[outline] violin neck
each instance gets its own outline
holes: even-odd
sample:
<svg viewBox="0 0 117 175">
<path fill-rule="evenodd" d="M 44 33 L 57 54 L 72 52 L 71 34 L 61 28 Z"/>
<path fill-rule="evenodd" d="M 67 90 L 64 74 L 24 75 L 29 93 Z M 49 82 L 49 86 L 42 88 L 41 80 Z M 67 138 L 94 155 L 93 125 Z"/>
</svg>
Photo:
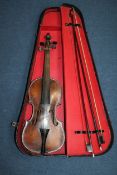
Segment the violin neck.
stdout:
<svg viewBox="0 0 117 175">
<path fill-rule="evenodd" d="M 48 49 L 44 51 L 44 66 L 43 70 L 42 85 L 42 93 L 41 100 L 41 104 L 50 104 L 50 50 L 48 47 Z"/>
</svg>

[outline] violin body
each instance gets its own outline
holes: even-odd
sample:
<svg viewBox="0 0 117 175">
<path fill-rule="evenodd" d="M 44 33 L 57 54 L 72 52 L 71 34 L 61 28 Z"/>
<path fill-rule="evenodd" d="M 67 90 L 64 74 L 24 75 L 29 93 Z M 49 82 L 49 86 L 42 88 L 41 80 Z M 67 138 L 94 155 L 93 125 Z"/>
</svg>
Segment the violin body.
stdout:
<svg viewBox="0 0 117 175">
<path fill-rule="evenodd" d="M 61 97 L 61 89 L 58 83 L 54 80 L 51 80 L 50 78 L 50 104 L 41 104 L 42 84 L 42 79 L 36 79 L 36 80 L 32 82 L 29 88 L 28 92 L 29 98 L 29 102 L 32 104 L 33 108 L 33 114 L 30 120 L 26 122 L 25 126 L 23 130 L 22 136 L 22 140 L 23 144 L 28 150 L 32 154 L 40 154 L 42 147 L 42 136 L 40 130 L 41 128 L 45 129 L 44 128 L 49 130 L 46 140 L 45 145 L 45 152 L 47 153 L 55 151 L 59 149 L 63 144 L 65 139 L 64 134 L 63 128 L 62 127 L 62 123 L 56 119 L 55 110 L 56 112 L 56 105 L 57 107 L 60 103 Z"/>
</svg>

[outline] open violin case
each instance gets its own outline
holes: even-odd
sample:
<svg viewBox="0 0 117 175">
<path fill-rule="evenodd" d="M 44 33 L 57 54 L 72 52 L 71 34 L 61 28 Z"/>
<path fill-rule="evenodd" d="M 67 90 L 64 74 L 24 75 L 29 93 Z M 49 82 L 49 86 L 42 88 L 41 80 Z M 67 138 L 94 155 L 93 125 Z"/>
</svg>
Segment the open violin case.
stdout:
<svg viewBox="0 0 117 175">
<path fill-rule="evenodd" d="M 26 128 L 28 122 L 32 120 L 34 113 L 34 104 L 32 104 L 29 94 L 29 89 L 34 82 L 40 78 L 44 79 L 43 78 L 43 73 L 44 65 L 46 57 L 44 56 L 44 52 L 47 48 L 48 43 L 50 44 L 49 48 L 50 54 L 50 79 L 55 81 L 61 88 L 61 95 L 60 102 L 56 106 L 55 110 L 56 120 L 60 123 L 64 133 L 63 136 L 63 141 L 57 149 L 43 152 L 43 155 L 56 155 L 79 156 L 91 156 L 100 155 L 106 152 L 110 147 L 112 143 L 112 131 L 107 113 L 105 107 L 97 76 L 87 38 L 83 18 L 80 11 L 75 7 L 64 3 L 61 7 L 49 8 L 44 10 L 40 18 L 39 26 L 33 57 L 31 63 L 27 84 L 26 90 L 20 115 L 16 127 L 16 143 L 19 149 L 24 153 L 32 155 L 42 155 L 42 147 L 40 151 L 29 151 L 28 147 L 24 144 L 23 139 L 24 128 Z M 57 142 L 57 136 L 59 140 L 59 137 L 55 133 L 55 139 L 52 135 L 51 139 L 52 143 Z M 35 133 L 31 133 L 29 135 L 35 134 L 35 140 L 32 141 L 34 145 L 36 141 L 38 142 L 38 138 Z M 46 140 L 50 136 L 46 135 Z M 52 125 L 55 125 L 54 120 Z M 40 134 L 42 139 L 42 132 L 41 134 Z M 43 88 L 44 84 L 41 88 Z"/>
</svg>

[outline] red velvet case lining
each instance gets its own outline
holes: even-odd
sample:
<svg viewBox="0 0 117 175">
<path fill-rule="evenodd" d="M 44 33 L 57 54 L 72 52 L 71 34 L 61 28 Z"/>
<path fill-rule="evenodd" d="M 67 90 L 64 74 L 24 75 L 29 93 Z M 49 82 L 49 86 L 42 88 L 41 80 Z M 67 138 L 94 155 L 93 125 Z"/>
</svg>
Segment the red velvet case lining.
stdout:
<svg viewBox="0 0 117 175">
<path fill-rule="evenodd" d="M 82 56 L 83 65 L 89 90 L 91 95 L 91 100 L 93 101 L 93 105 L 96 121 L 98 121 L 98 117 L 100 117 L 100 121 L 102 128 L 104 131 L 105 144 L 102 145 L 103 150 L 100 151 L 97 141 L 96 134 L 92 134 L 91 136 L 94 154 L 96 155 L 104 153 L 108 148 L 110 144 L 111 140 L 111 136 L 110 129 L 108 124 L 104 107 L 95 72 L 90 51 L 88 46 L 84 29 L 83 22 L 80 15 L 76 13 L 77 22 L 82 26 L 78 30 L 75 28 L 77 34 L 77 38 L 79 45 L 80 55 L 76 58 L 74 46 L 73 33 L 73 28 L 70 26 L 66 26 L 65 23 L 70 23 L 72 22 L 68 14 L 69 14 L 71 7 L 61 6 L 61 8 L 57 8 L 47 9 L 44 13 L 40 26 L 37 38 L 37 44 L 36 44 L 34 57 L 31 68 L 29 78 L 27 89 L 28 89 L 31 82 L 36 79 L 42 77 L 43 65 L 44 51 L 40 52 L 38 48 L 40 42 L 44 41 L 44 37 L 48 32 L 52 37 L 52 41 L 57 41 L 57 45 L 56 49 L 52 49 L 50 53 L 50 72 L 51 78 L 58 81 L 62 89 L 62 97 L 61 104 L 56 111 L 57 119 L 62 121 L 66 136 L 66 141 L 63 147 L 59 150 L 50 154 L 54 155 L 65 154 L 69 156 L 80 155 L 92 155 L 86 151 L 85 142 L 85 138 L 87 141 L 87 135 L 75 134 L 75 131 L 80 130 L 86 130 L 85 122 L 83 115 L 83 105 L 82 105 L 80 88 L 78 80 L 78 71 L 79 57 Z M 32 106 L 28 102 L 26 93 L 22 110 L 20 117 L 17 131 L 16 136 L 17 140 L 17 144 L 21 151 L 28 152 L 23 146 L 21 139 L 21 134 L 26 120 L 29 120 L 32 114 Z M 88 115 L 88 119 L 90 124 L 90 130 L 95 130 L 94 125 L 88 99 L 85 85 L 82 73 L 81 65 L 80 67 L 80 71 L 84 97 L 85 101 L 86 109 Z M 85 54 L 85 59 L 84 55 L 82 47 L 84 48 Z"/>
</svg>

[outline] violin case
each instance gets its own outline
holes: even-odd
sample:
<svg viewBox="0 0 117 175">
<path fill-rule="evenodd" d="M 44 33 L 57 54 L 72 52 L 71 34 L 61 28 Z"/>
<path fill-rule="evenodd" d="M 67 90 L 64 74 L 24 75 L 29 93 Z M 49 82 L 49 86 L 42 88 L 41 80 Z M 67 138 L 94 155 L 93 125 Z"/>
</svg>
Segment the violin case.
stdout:
<svg viewBox="0 0 117 175">
<path fill-rule="evenodd" d="M 31 83 L 36 79 L 42 77 L 43 66 L 44 62 L 44 52 L 40 49 L 42 41 L 43 43 L 45 36 L 48 32 L 51 36 L 53 41 L 56 42 L 56 48 L 51 50 L 50 57 L 50 77 L 55 80 L 59 83 L 62 89 L 62 94 L 61 103 L 56 109 L 56 116 L 58 121 L 62 122 L 62 127 L 64 128 L 65 136 L 65 141 L 63 146 L 58 150 L 54 152 L 45 154 L 48 156 L 51 155 L 84 156 L 91 156 L 100 155 L 106 152 L 110 147 L 112 143 L 112 131 L 109 118 L 105 107 L 96 72 L 90 48 L 89 46 L 83 19 L 81 12 L 74 5 L 64 4 L 59 7 L 45 9 L 41 15 L 39 25 L 33 57 L 31 63 L 26 89 L 22 106 L 18 122 L 17 122 L 15 135 L 17 147 L 24 153 L 28 154 L 28 150 L 24 146 L 22 143 L 22 131 L 26 122 L 31 118 L 33 112 L 33 108 L 29 101 L 28 95 L 27 91 Z"/>
</svg>

